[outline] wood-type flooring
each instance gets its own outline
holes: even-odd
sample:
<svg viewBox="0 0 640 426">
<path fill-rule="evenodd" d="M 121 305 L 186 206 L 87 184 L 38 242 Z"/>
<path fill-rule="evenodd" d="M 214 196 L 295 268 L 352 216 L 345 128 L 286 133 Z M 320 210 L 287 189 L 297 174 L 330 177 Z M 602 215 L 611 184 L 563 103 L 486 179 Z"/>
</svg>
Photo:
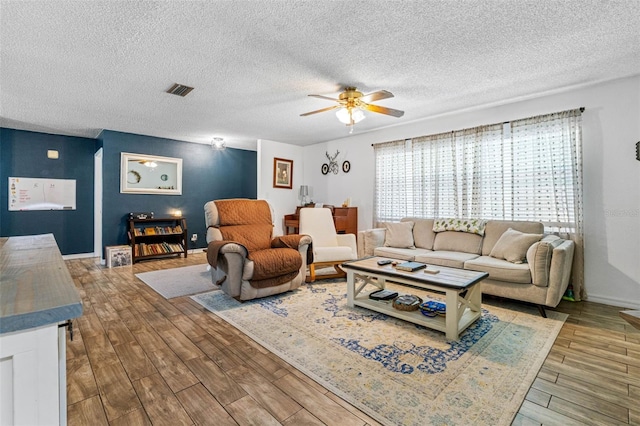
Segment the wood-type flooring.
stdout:
<svg viewBox="0 0 640 426">
<path fill-rule="evenodd" d="M 94 258 L 65 260 L 82 297 L 84 312 L 74 323 L 74 340 L 67 339 L 67 389 L 69 425 L 338 425 L 379 425 L 376 421 L 307 377 L 187 297 L 166 300 L 135 277 L 137 273 L 207 263 L 203 252 L 188 257 L 146 261 L 127 267 L 105 268 Z M 619 317 L 620 308 L 587 302 L 563 302 L 555 309 L 570 315 L 514 420 L 513 425 L 640 425 L 640 332 Z M 489 298 L 486 303 L 503 303 Z"/>
</svg>

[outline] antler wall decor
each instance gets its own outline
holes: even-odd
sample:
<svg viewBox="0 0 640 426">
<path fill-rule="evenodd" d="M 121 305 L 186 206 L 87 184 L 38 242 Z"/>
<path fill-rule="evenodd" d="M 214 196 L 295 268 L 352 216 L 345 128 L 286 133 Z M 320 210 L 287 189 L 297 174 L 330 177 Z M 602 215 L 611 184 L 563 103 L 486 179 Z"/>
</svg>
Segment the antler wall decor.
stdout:
<svg viewBox="0 0 640 426">
<path fill-rule="evenodd" d="M 325 154 L 329 161 L 329 171 L 330 171 L 335 174 L 338 174 L 339 168 L 336 159 L 340 153 L 337 149 L 335 154 L 332 156 L 329 155 L 327 151 Z"/>
</svg>

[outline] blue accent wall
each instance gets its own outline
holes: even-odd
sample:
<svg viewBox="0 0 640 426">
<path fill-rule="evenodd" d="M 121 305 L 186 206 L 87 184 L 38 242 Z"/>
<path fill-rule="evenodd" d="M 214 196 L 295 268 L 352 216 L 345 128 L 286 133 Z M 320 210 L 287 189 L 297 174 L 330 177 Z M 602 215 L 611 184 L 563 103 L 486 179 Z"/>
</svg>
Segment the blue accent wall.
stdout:
<svg viewBox="0 0 640 426">
<path fill-rule="evenodd" d="M 62 254 L 89 253 L 93 252 L 94 212 L 94 157 L 96 141 L 92 139 L 0 128 L 0 237 L 53 233 Z M 8 211 L 8 177 L 19 177 L 65 179 L 76 179 L 76 210 L 50 211 Z M 47 150 L 57 150 L 60 156 L 57 160 L 47 158 Z"/>
<path fill-rule="evenodd" d="M 103 246 L 128 244 L 127 221 L 129 212 L 154 212 L 155 217 L 169 217 L 174 210 L 180 210 L 186 219 L 189 237 L 194 233 L 198 233 L 198 242 L 194 244 L 188 241 L 190 249 L 206 247 L 206 231 L 204 215 L 204 204 L 210 200 L 226 198 L 257 198 L 257 152 L 228 148 L 223 151 L 214 151 L 207 145 L 105 130 L 98 138 L 98 145 L 103 147 Z M 120 168 L 121 152 L 179 158 L 183 160 L 183 182 L 182 195 L 120 194 Z"/>
<path fill-rule="evenodd" d="M 225 198 L 257 198 L 257 152 L 228 148 L 223 151 L 215 151 L 206 145 L 106 130 L 96 139 L 74 137 L 0 128 L 0 237 L 53 233 L 63 254 L 92 253 L 94 248 L 94 154 L 98 148 L 103 147 L 103 201 L 102 226 L 103 246 L 127 244 L 126 222 L 129 212 L 153 211 L 156 217 L 168 216 L 177 208 L 186 216 L 189 235 L 198 233 L 197 244 L 189 243 L 189 248 L 206 248 L 206 232 L 203 206 L 207 201 Z M 120 194 L 120 152 L 183 158 L 183 194 L 179 196 L 127 194 Z M 68 179 L 76 179 L 76 211 L 40 211 L 8 212 L 8 177 L 22 177 Z M 48 149 L 59 150 L 60 158 L 54 161 L 46 157 Z"/>
</svg>

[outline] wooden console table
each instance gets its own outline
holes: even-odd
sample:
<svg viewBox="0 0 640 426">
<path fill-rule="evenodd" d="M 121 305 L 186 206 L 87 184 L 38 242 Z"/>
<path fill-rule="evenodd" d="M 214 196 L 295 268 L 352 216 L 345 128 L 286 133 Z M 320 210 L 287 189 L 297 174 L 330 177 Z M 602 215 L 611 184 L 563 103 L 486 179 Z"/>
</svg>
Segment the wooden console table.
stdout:
<svg viewBox="0 0 640 426">
<path fill-rule="evenodd" d="M 358 221 L 357 214 L 357 207 L 325 207 L 331 209 L 336 231 L 339 234 L 357 234 L 357 225 Z M 299 229 L 299 212 L 302 207 L 297 207 L 295 214 L 289 214 L 284 216 L 284 226 L 285 234 L 298 233 Z"/>
</svg>

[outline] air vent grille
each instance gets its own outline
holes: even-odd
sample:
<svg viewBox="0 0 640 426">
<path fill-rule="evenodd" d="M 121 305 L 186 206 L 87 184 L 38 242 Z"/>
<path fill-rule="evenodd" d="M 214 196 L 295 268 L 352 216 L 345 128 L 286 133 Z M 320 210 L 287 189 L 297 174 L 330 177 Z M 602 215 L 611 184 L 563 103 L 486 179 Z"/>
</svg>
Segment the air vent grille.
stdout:
<svg viewBox="0 0 640 426">
<path fill-rule="evenodd" d="M 167 93 L 179 96 L 184 97 L 192 91 L 195 88 L 184 85 L 176 83 L 175 83 L 166 91 Z"/>
</svg>

